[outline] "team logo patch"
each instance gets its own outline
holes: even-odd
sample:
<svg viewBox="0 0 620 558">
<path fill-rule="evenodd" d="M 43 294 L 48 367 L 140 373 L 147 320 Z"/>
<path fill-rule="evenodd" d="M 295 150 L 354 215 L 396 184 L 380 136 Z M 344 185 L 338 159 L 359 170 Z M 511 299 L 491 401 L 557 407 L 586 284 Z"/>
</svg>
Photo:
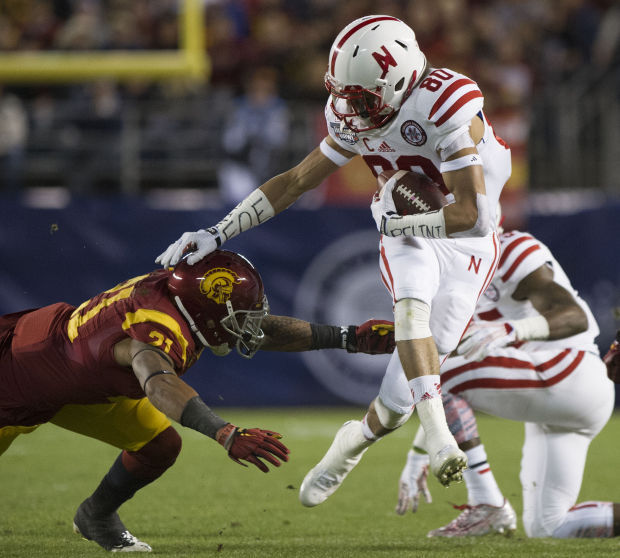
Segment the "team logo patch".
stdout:
<svg viewBox="0 0 620 558">
<path fill-rule="evenodd" d="M 360 140 L 356 133 L 349 128 L 345 126 L 341 128 L 341 122 L 331 122 L 330 125 L 333 131 L 338 138 L 342 141 L 348 144 L 352 145 L 356 144 Z"/>
<path fill-rule="evenodd" d="M 240 283 L 240 281 L 237 274 L 226 268 L 214 268 L 203 277 L 200 284 L 200 292 L 206 295 L 206 297 L 218 304 L 224 304 L 230 299 L 234 285 Z"/>
<path fill-rule="evenodd" d="M 401 134 L 404 139 L 410 144 L 416 146 L 420 146 L 427 142 L 427 136 L 425 132 L 421 126 L 416 122 L 412 120 L 408 120 L 402 124 L 401 129 Z"/>
</svg>

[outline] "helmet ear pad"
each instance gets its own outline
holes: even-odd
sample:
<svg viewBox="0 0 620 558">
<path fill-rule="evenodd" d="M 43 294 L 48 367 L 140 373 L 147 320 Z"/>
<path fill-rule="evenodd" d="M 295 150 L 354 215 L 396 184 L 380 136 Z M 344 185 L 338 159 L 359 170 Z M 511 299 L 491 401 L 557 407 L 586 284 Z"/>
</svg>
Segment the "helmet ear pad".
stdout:
<svg viewBox="0 0 620 558">
<path fill-rule="evenodd" d="M 251 357 L 258 348 L 264 336 L 259 324 L 268 311 L 268 306 L 261 277 L 252 264 L 241 255 L 225 250 L 216 250 L 193 265 L 189 265 L 184 257 L 171 272 L 168 281 L 168 287 L 171 297 L 202 344 L 211 348 L 218 354 L 224 354 L 235 346 L 242 356 Z"/>
<path fill-rule="evenodd" d="M 359 132 L 380 127 L 388 121 L 394 113 L 400 109 L 402 103 L 422 76 L 426 67 L 426 58 L 419 48 L 414 31 L 403 22 L 391 16 L 375 15 L 364 17 L 354 21 L 345 27 L 336 38 L 331 48 L 325 85 L 332 96 L 332 111 L 352 129 Z M 372 99 L 368 105 L 363 102 L 364 97 Z"/>
</svg>

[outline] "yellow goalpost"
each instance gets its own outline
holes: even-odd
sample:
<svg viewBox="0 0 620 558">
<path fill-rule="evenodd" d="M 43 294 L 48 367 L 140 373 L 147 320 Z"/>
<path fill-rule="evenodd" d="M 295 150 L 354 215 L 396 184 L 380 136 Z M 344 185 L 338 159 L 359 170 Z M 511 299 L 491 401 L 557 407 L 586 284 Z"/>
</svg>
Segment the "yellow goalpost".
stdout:
<svg viewBox="0 0 620 558">
<path fill-rule="evenodd" d="M 182 0 L 181 16 L 179 21 L 180 31 L 180 46 L 179 50 L 155 51 L 131 51 L 119 50 L 102 52 L 98 51 L 53 51 L 41 52 L 29 51 L 10 53 L 0 53 L 0 83 L 79 82 L 108 78 L 119 80 L 146 79 L 162 80 L 181 77 L 205 80 L 208 76 L 210 66 L 205 48 L 203 9 L 202 0 Z"/>
</svg>

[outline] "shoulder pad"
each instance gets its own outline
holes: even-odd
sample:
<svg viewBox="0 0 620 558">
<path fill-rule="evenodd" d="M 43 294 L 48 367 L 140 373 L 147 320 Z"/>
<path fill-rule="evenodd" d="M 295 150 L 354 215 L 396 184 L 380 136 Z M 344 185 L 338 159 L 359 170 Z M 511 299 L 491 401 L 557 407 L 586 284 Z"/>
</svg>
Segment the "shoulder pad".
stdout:
<svg viewBox="0 0 620 558">
<path fill-rule="evenodd" d="M 418 100 L 417 107 L 429 122 L 433 123 L 440 135 L 444 135 L 468 122 L 483 109 L 483 96 L 476 82 L 464 75 L 445 68 L 439 68 L 431 71 L 420 83 L 416 88 L 418 92 Z"/>
<path fill-rule="evenodd" d="M 498 267 L 497 274 L 504 283 L 512 278 L 517 280 L 521 279 L 548 261 L 549 257 L 546 247 L 530 234 L 518 231 L 511 231 L 500 236 L 501 250 L 501 255 Z"/>
</svg>

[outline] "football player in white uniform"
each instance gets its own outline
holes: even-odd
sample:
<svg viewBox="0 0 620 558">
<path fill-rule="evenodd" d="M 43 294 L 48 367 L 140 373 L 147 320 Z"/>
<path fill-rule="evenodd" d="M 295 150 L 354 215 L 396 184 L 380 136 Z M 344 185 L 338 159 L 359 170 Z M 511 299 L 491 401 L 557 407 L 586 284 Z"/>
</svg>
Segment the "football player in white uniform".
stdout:
<svg viewBox="0 0 620 558">
<path fill-rule="evenodd" d="M 463 512 L 450 523 L 428 533 L 428 537 L 461 537 L 498 532 L 508 534 L 516 529 L 516 514 L 496 484 L 479 437 L 472 409 L 526 423 L 520 475 L 523 493 L 523 526 L 528 537 L 610 537 L 620 535 L 620 503 L 593 501 L 577 504 L 589 444 L 609 420 L 614 404 L 614 390 L 595 342 L 600 330 L 589 308 L 572 287 L 565 273 L 546 246 L 530 234 L 514 231 L 500 235 L 502 253 L 496 274 L 478 303 L 474 320 L 456 351 L 460 355 L 448 359 L 440 368 L 446 414 L 452 432 L 468 458 L 469 466 L 464 475 L 468 491 L 468 504 L 456 507 Z M 415 511 L 421 494 L 430 499 L 425 480 L 428 457 L 419 449 L 424 447 L 423 432 L 419 431 L 401 475 L 397 513 L 403 514 L 409 509 Z"/>
<path fill-rule="evenodd" d="M 300 489 L 300 499 L 305 506 L 316 506 L 332 494 L 374 441 L 404 424 L 415 407 L 426 432 L 431 470 L 444 485 L 460 480 L 467 461 L 448 429 L 442 404 L 439 377 L 439 365 L 456 347 L 474 311 L 477 299 L 489 283 L 499 260 L 499 244 L 495 229 L 495 208 L 502 189 L 511 172 L 510 150 L 494 133 L 483 112 L 483 96 L 476 83 L 453 70 L 430 67 L 419 48 L 413 30 L 402 21 L 387 15 L 370 15 L 351 22 L 337 35 L 330 52 L 325 84 L 330 94 L 325 110 L 328 135 L 299 165 L 265 182 L 212 228 L 184 234 L 156 259 L 164 266 L 176 263 L 190 243 L 196 250 L 190 264 L 236 235 L 262 223 L 288 207 L 305 192 L 316 187 L 341 166 L 359 154 L 375 175 L 388 169 L 413 170 L 431 177 L 453 201 L 439 211 L 402 217 L 395 214 L 389 188 L 375 198 L 370 206 L 380 234 L 380 265 L 382 277 L 393 298 L 397 345 L 378 394 L 362 421 L 349 421 L 341 427 L 325 457 L 306 477 Z"/>
</svg>

